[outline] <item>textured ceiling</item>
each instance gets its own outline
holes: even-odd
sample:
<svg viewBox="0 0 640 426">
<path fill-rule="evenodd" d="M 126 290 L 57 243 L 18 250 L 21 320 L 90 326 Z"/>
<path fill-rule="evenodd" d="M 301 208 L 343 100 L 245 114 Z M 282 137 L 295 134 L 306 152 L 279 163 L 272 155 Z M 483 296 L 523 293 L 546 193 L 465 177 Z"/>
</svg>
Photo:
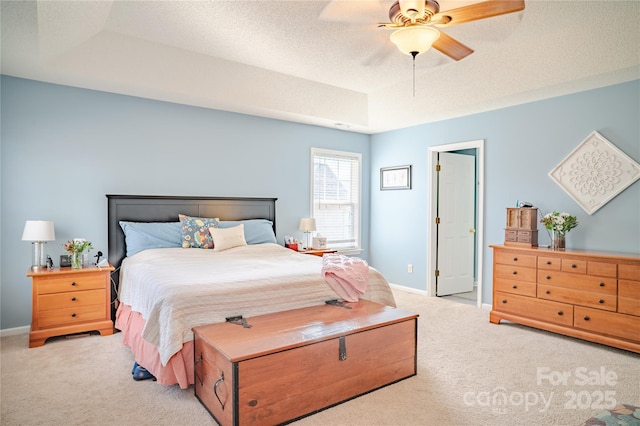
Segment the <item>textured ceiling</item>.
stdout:
<svg viewBox="0 0 640 426">
<path fill-rule="evenodd" d="M 640 1 L 526 1 L 525 11 L 441 29 L 476 51 L 458 63 L 432 49 L 416 57 L 414 97 L 411 57 L 401 54 L 389 40 L 390 30 L 378 29 L 376 24 L 387 20 L 388 1 L 12 1 L 1 0 L 2 74 L 61 84 L 368 133 L 375 133 L 517 104 L 640 78 Z M 472 1 L 440 0 L 441 11 L 466 5 Z"/>
</svg>

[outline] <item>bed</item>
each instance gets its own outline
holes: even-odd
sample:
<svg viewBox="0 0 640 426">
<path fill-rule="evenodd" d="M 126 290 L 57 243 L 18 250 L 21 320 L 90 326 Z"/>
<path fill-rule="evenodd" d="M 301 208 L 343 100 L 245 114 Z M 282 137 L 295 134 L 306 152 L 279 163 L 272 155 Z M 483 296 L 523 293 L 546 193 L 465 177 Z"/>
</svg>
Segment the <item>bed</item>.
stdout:
<svg viewBox="0 0 640 426">
<path fill-rule="evenodd" d="M 162 385 L 177 385 L 185 389 L 194 382 L 192 327 L 221 321 L 234 316 L 248 317 L 321 304 L 339 298 L 321 276 L 322 258 L 297 253 L 275 242 L 275 198 L 198 197 L 108 195 L 108 260 L 117 270 L 112 274 L 115 327 L 122 332 L 124 344 L 131 348 L 136 362 L 145 367 Z M 191 220 L 212 220 L 222 230 L 216 230 L 216 246 L 212 249 L 192 248 L 186 228 Z M 377 270 L 369 267 L 367 292 L 360 297 L 394 307 L 395 301 L 388 283 Z M 171 243 L 150 241 L 145 229 L 169 230 Z M 181 229 L 183 247 L 174 244 L 176 229 Z M 207 241 L 198 241 L 199 247 L 207 246 Z M 143 243 L 139 244 L 141 234 Z"/>
</svg>

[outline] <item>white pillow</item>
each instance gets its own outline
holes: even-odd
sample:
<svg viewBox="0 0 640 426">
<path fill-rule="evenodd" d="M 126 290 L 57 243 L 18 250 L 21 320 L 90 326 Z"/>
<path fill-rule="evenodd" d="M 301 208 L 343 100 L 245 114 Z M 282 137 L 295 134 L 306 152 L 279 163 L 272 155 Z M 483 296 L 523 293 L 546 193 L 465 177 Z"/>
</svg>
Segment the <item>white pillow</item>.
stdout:
<svg viewBox="0 0 640 426">
<path fill-rule="evenodd" d="M 214 251 L 221 251 L 235 247 L 247 245 L 244 234 L 244 225 L 242 224 L 229 228 L 218 228 L 210 227 L 209 231 L 212 237 L 214 246 Z"/>
</svg>

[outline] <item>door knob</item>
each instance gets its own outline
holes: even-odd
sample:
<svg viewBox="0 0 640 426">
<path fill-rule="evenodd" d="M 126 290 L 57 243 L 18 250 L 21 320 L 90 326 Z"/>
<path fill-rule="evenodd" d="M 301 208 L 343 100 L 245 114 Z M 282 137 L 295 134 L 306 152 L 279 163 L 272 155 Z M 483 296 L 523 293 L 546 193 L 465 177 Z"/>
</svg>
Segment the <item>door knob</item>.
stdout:
<svg viewBox="0 0 640 426">
<path fill-rule="evenodd" d="M 476 232 L 475 228 L 470 228 L 469 231 L 471 233 L 475 233 Z"/>
</svg>

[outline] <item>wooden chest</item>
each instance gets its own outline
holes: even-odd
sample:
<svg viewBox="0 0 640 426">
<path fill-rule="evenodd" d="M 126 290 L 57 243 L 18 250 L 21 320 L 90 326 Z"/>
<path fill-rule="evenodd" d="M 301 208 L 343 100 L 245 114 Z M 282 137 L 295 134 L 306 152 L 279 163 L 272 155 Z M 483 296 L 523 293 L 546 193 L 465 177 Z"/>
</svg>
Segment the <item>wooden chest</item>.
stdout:
<svg viewBox="0 0 640 426">
<path fill-rule="evenodd" d="M 363 300 L 357 303 L 346 303 L 347 307 L 324 305 L 247 318 L 248 328 L 230 322 L 194 327 L 195 394 L 220 425 L 278 424 L 299 418 L 416 374 L 416 359 L 417 315 L 394 308 Z"/>
</svg>

